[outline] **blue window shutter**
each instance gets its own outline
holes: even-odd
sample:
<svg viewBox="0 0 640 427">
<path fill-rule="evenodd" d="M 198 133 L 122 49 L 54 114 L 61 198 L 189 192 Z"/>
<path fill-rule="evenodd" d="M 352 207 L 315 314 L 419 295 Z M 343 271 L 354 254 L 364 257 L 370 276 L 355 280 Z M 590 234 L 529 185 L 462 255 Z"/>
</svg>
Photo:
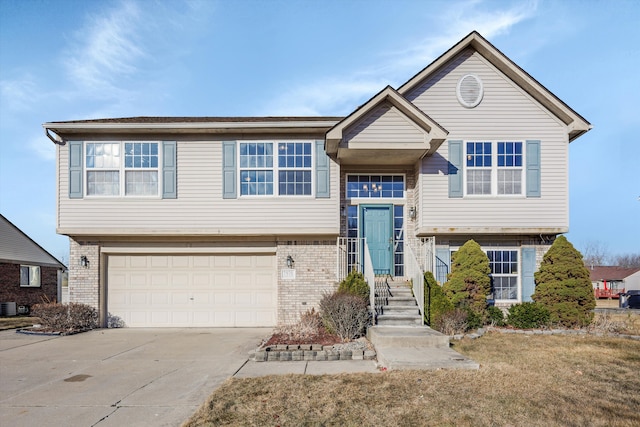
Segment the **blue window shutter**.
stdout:
<svg viewBox="0 0 640 427">
<path fill-rule="evenodd" d="M 163 187 L 162 197 L 165 199 L 173 199 L 177 198 L 177 174 L 176 141 L 162 141 L 163 159 L 163 166 L 162 170 L 163 178 L 163 182 L 162 189 Z"/>
<path fill-rule="evenodd" d="M 449 189 L 449 198 L 463 198 L 463 141 L 459 140 L 454 141 L 449 141 L 449 165 L 448 169 Z"/>
<path fill-rule="evenodd" d="M 316 151 L 316 198 L 330 198 L 330 165 L 329 158 L 324 149 L 324 140 L 318 140 L 315 145 Z"/>
<path fill-rule="evenodd" d="M 526 186 L 527 188 L 526 197 L 541 197 L 541 172 L 540 165 L 540 140 L 526 140 Z"/>
<path fill-rule="evenodd" d="M 530 248 L 522 248 L 522 302 L 528 302 L 533 301 L 531 297 L 535 291 L 534 273 L 536 268 L 536 252 L 535 248 Z"/>
<path fill-rule="evenodd" d="M 73 199 L 75 198 L 83 198 L 83 165 L 84 161 L 83 148 L 83 141 L 68 141 L 69 151 L 69 198 Z"/>
<path fill-rule="evenodd" d="M 436 248 L 436 279 L 440 284 L 444 284 L 447 280 L 447 276 L 450 271 L 451 258 L 449 246 L 445 248 Z"/>
<path fill-rule="evenodd" d="M 236 141 L 223 141 L 223 199 L 233 199 L 237 198 L 237 175 L 236 168 L 237 170 L 236 159 Z"/>
</svg>

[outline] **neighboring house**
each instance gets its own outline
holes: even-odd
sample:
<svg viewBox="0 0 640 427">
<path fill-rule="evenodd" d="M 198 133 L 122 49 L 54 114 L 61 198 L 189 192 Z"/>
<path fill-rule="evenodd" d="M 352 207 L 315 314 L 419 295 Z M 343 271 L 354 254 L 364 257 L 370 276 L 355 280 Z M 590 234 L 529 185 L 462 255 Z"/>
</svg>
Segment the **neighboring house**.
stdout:
<svg viewBox="0 0 640 427">
<path fill-rule="evenodd" d="M 590 276 L 596 298 L 606 298 L 617 297 L 618 293 L 630 290 L 640 290 L 640 268 L 624 268 L 616 266 L 590 266 Z"/>
<path fill-rule="evenodd" d="M 491 260 L 495 304 L 505 306 L 529 299 L 534 290 L 533 272 L 556 236 L 569 230 L 568 165 L 569 143 L 592 128 L 588 122 L 474 31 L 397 89 L 386 87 L 346 117 L 140 117 L 44 123 L 45 132 L 57 147 L 58 233 L 70 236 L 70 299 L 98 307 L 104 325 L 109 315 L 119 316 L 127 326 L 269 326 L 296 321 L 300 313 L 316 306 L 324 293 L 333 289 L 350 268 L 363 266 L 368 277 L 377 274 L 415 278 L 416 287 L 421 281 L 419 269 L 434 271 L 439 281 L 445 281 L 452 251 L 473 238 L 485 249 Z"/>
<path fill-rule="evenodd" d="M 61 283 L 62 275 L 66 268 L 63 264 L 35 242 L 2 215 L 0 215 L 0 301 L 3 307 L 3 314 L 16 314 L 22 306 L 22 311 L 28 310 L 31 305 L 39 303 L 60 301 Z"/>
</svg>

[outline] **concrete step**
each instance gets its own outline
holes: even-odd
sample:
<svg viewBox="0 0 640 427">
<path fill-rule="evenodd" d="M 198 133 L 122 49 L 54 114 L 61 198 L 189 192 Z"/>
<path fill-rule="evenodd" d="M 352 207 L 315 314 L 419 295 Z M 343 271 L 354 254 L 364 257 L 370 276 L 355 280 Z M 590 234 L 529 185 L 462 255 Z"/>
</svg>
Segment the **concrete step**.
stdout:
<svg viewBox="0 0 640 427">
<path fill-rule="evenodd" d="M 422 319 L 420 314 L 382 314 L 377 316 L 376 323 L 382 326 L 403 326 L 422 325 Z"/>
<path fill-rule="evenodd" d="M 376 351 L 378 364 L 390 370 L 425 370 L 448 369 L 458 369 L 479 370 L 479 363 L 472 360 L 449 348 L 418 347 L 406 348 L 376 346 Z"/>
<path fill-rule="evenodd" d="M 399 314 L 420 315 L 419 310 L 417 304 L 411 305 L 388 305 L 383 307 L 382 310 L 383 314 L 395 314 L 395 315 Z"/>
<path fill-rule="evenodd" d="M 387 298 L 387 303 L 385 304 L 389 306 L 396 305 L 415 305 L 417 304 L 414 297 L 412 296 L 392 296 Z"/>
<path fill-rule="evenodd" d="M 413 347 L 436 348 L 449 348 L 449 336 L 445 335 L 426 326 L 421 325 L 401 327 L 402 326 L 391 326 L 378 325 L 367 328 L 367 337 L 375 347 L 395 347 L 400 348 Z"/>
</svg>

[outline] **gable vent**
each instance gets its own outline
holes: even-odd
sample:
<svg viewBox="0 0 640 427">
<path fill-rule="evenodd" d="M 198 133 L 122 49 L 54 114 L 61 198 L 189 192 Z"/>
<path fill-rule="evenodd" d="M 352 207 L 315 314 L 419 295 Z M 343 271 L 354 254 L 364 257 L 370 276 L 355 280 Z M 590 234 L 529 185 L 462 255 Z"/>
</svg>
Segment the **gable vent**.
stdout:
<svg viewBox="0 0 640 427">
<path fill-rule="evenodd" d="M 458 82 L 456 90 L 458 101 L 464 106 L 468 108 L 476 107 L 482 99 L 483 95 L 483 85 L 481 80 L 478 76 L 471 74 L 463 75 Z"/>
</svg>

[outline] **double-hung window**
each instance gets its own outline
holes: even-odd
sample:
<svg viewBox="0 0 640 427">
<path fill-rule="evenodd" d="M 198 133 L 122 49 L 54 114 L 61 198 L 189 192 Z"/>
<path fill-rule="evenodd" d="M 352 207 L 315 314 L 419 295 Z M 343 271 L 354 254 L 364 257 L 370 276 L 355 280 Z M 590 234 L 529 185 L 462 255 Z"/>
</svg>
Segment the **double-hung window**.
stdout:
<svg viewBox="0 0 640 427">
<path fill-rule="evenodd" d="M 159 150 L 157 142 L 92 142 L 86 143 L 85 152 L 85 158 L 87 185 L 87 196 L 154 196 L 159 194 L 158 180 L 159 176 Z"/>
<path fill-rule="evenodd" d="M 40 287 L 40 266 L 20 265 L 20 287 Z"/>
<path fill-rule="evenodd" d="M 244 196 L 283 195 L 312 195 L 312 142 L 241 142 L 239 146 L 240 182 L 240 194 Z"/>
<path fill-rule="evenodd" d="M 466 145 L 466 195 L 523 195 L 523 141 L 468 141 Z"/>
<path fill-rule="evenodd" d="M 487 250 L 486 252 L 489 259 L 489 263 L 491 271 L 492 286 L 493 292 L 493 299 L 498 300 L 518 300 L 518 250 Z"/>
</svg>

